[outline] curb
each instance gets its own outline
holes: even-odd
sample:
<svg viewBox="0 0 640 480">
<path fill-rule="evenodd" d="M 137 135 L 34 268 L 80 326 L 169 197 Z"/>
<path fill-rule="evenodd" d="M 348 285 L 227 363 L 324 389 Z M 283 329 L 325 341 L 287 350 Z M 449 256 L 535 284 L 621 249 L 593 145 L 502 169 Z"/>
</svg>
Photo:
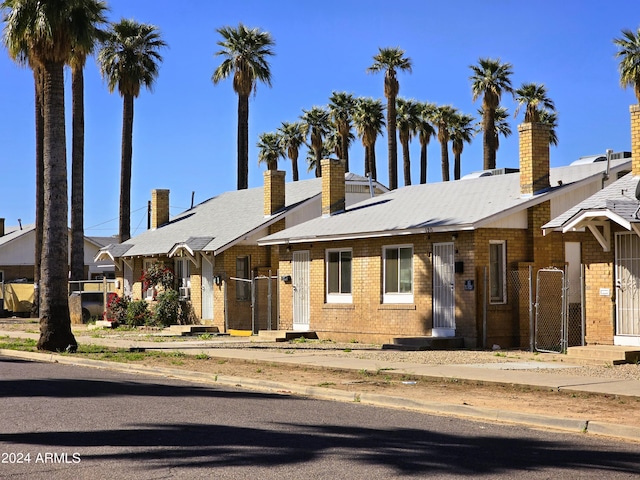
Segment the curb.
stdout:
<svg viewBox="0 0 640 480">
<path fill-rule="evenodd" d="M 107 361 L 68 357 L 53 353 L 49 354 L 0 349 L 0 355 L 27 360 L 97 368 L 134 374 L 142 374 L 173 378 L 199 383 L 249 389 L 257 391 L 288 395 L 304 396 L 322 400 L 356 403 L 387 408 L 403 409 L 443 416 L 454 416 L 477 421 L 506 423 L 551 429 L 583 434 L 587 433 L 632 441 L 640 443 L 640 427 L 636 427 L 589 420 L 558 418 L 546 415 L 522 413 L 518 412 L 418 400 L 364 392 L 351 392 L 321 387 L 297 385 L 271 381 L 220 375 L 169 368 L 148 367 Z"/>
</svg>

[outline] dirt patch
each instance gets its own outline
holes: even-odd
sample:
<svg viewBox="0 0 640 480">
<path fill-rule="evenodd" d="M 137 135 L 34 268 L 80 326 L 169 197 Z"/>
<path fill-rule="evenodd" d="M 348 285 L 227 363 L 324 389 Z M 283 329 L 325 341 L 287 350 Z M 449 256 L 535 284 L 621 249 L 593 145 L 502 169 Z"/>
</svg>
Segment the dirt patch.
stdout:
<svg viewBox="0 0 640 480">
<path fill-rule="evenodd" d="M 147 358 L 139 363 L 148 366 L 160 366 L 208 373 L 223 376 L 233 376 L 279 382 L 296 385 L 323 387 L 357 393 L 368 392 L 392 396 L 451 404 L 546 415 L 556 415 L 563 418 L 607 422 L 617 424 L 640 425 L 640 398 L 548 390 L 516 385 L 488 384 L 448 379 L 432 379 L 407 375 L 394 374 L 384 370 L 372 371 L 357 371 L 309 367 L 269 362 L 236 360 L 211 356 L 198 358 L 191 356 L 181 356 L 176 358 Z"/>
</svg>

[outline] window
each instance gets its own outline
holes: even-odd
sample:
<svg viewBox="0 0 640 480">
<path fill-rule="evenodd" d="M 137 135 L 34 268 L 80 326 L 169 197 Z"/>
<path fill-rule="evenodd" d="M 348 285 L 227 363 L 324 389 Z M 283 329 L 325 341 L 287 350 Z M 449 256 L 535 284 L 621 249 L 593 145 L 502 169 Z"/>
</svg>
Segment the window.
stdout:
<svg viewBox="0 0 640 480">
<path fill-rule="evenodd" d="M 190 298 L 190 286 L 191 282 L 190 267 L 190 260 L 187 258 L 175 258 L 175 278 L 178 288 L 179 296 L 185 298 Z"/>
<path fill-rule="evenodd" d="M 506 241 L 490 241 L 489 248 L 489 277 L 490 299 L 490 303 L 495 304 L 502 304 L 506 303 Z"/>
<path fill-rule="evenodd" d="M 249 279 L 249 271 L 250 267 L 249 256 L 236 257 L 236 278 L 245 279 Z M 244 281 L 236 280 L 236 300 L 241 301 L 246 301 L 250 300 L 251 285 L 251 281 Z"/>
<path fill-rule="evenodd" d="M 326 255 L 327 269 L 327 303 L 352 303 L 352 250 L 328 250 Z"/>
<path fill-rule="evenodd" d="M 383 303 L 413 303 L 413 246 L 394 246 L 392 247 L 385 247 L 383 251 L 384 263 L 383 267 L 384 275 L 384 286 Z"/>
<path fill-rule="evenodd" d="M 155 296 L 154 295 L 154 289 L 151 285 L 151 287 L 142 292 L 142 294 L 145 298 L 147 300 L 154 300 Z M 143 262 L 143 272 L 146 272 L 150 267 L 156 263 L 156 260 L 150 259 L 145 259 Z M 143 283 L 143 287 L 144 289 L 144 285 Z"/>
</svg>

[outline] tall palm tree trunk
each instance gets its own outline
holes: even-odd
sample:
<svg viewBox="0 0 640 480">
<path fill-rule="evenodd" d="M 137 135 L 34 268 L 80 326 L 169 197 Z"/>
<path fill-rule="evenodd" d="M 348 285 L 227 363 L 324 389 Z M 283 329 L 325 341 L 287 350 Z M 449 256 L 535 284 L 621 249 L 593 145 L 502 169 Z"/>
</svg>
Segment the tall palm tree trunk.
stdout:
<svg viewBox="0 0 640 480">
<path fill-rule="evenodd" d="M 84 86 L 83 67 L 72 68 L 72 155 L 71 178 L 71 259 L 70 276 L 71 280 L 76 281 L 84 279 L 84 224 L 83 220 L 84 208 L 83 182 L 84 176 L 84 101 L 83 94 Z"/>
<path fill-rule="evenodd" d="M 342 157 L 342 158 L 345 162 L 345 172 L 349 172 L 349 154 L 348 150 L 349 146 L 348 141 L 348 130 L 346 134 L 344 132 L 340 134 L 341 149 Z"/>
<path fill-rule="evenodd" d="M 441 147 L 442 169 L 442 181 L 450 181 L 449 168 L 450 170 L 449 164 L 448 145 L 448 141 L 440 141 Z"/>
<path fill-rule="evenodd" d="M 376 162 L 375 143 L 370 146 L 369 157 L 369 166 L 371 178 L 374 180 L 377 180 L 377 169 Z"/>
<path fill-rule="evenodd" d="M 461 151 L 454 149 L 454 180 L 459 180 L 460 178 L 461 164 Z"/>
<path fill-rule="evenodd" d="M 409 146 L 408 141 L 402 141 L 403 157 L 403 166 L 404 182 L 405 186 L 411 185 L 411 178 L 410 157 Z"/>
<path fill-rule="evenodd" d="M 43 82 L 42 71 L 41 67 L 36 66 L 33 71 L 34 73 L 35 97 L 35 123 L 36 157 L 36 192 L 35 235 L 34 282 L 35 289 L 31 313 L 32 317 L 39 317 L 39 290 L 41 275 L 41 264 L 43 232 L 44 194 L 44 115 Z"/>
<path fill-rule="evenodd" d="M 237 142 L 238 154 L 237 177 L 237 189 L 239 190 L 248 188 L 248 126 L 249 104 L 249 95 L 238 94 L 238 123 Z"/>
<path fill-rule="evenodd" d="M 427 181 L 427 145 L 421 145 L 420 156 L 420 184 L 425 184 Z"/>
<path fill-rule="evenodd" d="M 495 128 L 495 109 L 486 108 L 484 112 L 483 121 L 483 145 L 484 165 L 484 169 L 496 169 Z"/>
<path fill-rule="evenodd" d="M 71 331 L 71 326 L 68 301 L 68 211 L 64 100 L 63 63 L 49 61 L 44 64 L 44 97 L 45 101 L 44 122 L 44 215 L 40 299 L 40 337 L 36 348 L 52 351 L 77 348 L 77 343 Z"/>
<path fill-rule="evenodd" d="M 289 155 L 292 165 L 292 173 L 293 181 L 298 181 L 299 179 L 298 158 L 298 153 L 296 150 L 295 153 L 290 153 Z"/>
<path fill-rule="evenodd" d="M 314 146 L 315 162 L 315 177 L 317 178 L 321 177 L 321 171 L 322 149 L 322 145 L 320 142 L 320 146 Z"/>
<path fill-rule="evenodd" d="M 387 96 L 387 113 L 388 150 L 389 172 L 389 188 L 392 190 L 397 189 L 397 145 L 396 122 L 396 96 Z"/>
<path fill-rule="evenodd" d="M 130 94 L 123 94 L 123 115 L 122 138 L 121 164 L 120 193 L 120 210 L 119 214 L 120 230 L 120 244 L 131 237 L 130 230 L 131 194 L 132 154 L 132 137 L 134 110 L 134 97 Z"/>
</svg>

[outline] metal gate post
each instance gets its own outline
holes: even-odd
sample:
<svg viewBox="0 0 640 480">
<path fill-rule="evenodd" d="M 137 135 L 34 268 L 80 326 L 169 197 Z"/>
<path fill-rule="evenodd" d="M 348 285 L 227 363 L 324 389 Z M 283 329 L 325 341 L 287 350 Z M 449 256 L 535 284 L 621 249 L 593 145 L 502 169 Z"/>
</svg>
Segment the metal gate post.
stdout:
<svg viewBox="0 0 640 480">
<path fill-rule="evenodd" d="M 272 330 L 271 306 L 272 298 L 272 289 L 271 285 L 272 279 L 271 270 L 269 270 L 268 273 L 268 282 L 267 305 L 267 314 L 268 320 L 267 324 L 269 332 L 271 330 Z"/>
<path fill-rule="evenodd" d="M 483 348 L 487 348 L 487 287 L 487 266 L 484 266 L 483 290 L 483 337 L 482 344 Z"/>
<path fill-rule="evenodd" d="M 254 277 L 254 273 L 252 271 L 251 276 L 251 311 L 251 315 L 252 329 L 251 327 L 252 336 L 255 332 L 255 327 L 256 323 L 255 320 L 256 302 L 255 289 L 256 281 Z"/>
<path fill-rule="evenodd" d="M 580 281 L 581 285 L 581 345 L 585 347 L 586 341 L 585 343 L 586 331 L 586 315 L 585 294 L 586 296 L 585 287 L 585 265 L 581 263 L 581 277 Z"/>
<path fill-rule="evenodd" d="M 530 339 L 530 351 L 533 352 L 534 350 L 534 334 L 535 336 L 534 327 L 534 314 L 533 309 L 534 305 L 533 298 L 533 280 L 532 276 L 533 272 L 533 266 L 529 264 L 528 269 L 528 280 L 529 294 L 528 305 L 529 317 Z"/>
</svg>

